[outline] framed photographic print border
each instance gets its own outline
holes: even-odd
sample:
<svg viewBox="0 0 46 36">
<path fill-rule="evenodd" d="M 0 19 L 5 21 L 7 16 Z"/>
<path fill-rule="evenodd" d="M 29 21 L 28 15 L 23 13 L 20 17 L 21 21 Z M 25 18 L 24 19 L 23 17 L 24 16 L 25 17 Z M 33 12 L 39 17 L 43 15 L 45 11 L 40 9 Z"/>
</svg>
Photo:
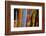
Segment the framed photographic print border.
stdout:
<svg viewBox="0 0 46 36">
<path fill-rule="evenodd" d="M 15 35 L 20 34 L 27 34 L 40 33 L 44 33 L 45 31 L 45 5 L 46 4 L 42 3 L 30 2 L 24 2 L 12 1 L 5 1 L 5 34 L 8 35 L 13 35 L 17 34 Z M 10 26 L 11 27 L 10 25 L 12 24 L 10 23 L 11 21 L 10 22 L 11 18 L 11 13 L 10 15 L 11 11 L 10 5 L 11 6 L 12 5 L 24 5 L 28 6 L 26 5 L 31 6 L 42 6 L 42 30 L 36 30 L 32 31 L 34 30 L 26 31 L 21 31 L 15 32 L 11 32 L 10 28 L 11 30 Z"/>
</svg>

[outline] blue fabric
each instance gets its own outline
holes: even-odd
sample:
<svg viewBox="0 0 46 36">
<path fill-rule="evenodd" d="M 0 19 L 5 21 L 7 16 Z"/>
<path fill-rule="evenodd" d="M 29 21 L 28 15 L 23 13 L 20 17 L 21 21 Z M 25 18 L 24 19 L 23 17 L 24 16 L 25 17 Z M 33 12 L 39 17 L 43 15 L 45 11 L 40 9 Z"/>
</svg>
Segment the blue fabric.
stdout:
<svg viewBox="0 0 46 36">
<path fill-rule="evenodd" d="M 25 9 L 22 10 L 22 16 L 23 14 L 22 19 L 22 27 L 26 27 L 26 22 L 27 10 Z"/>
</svg>

